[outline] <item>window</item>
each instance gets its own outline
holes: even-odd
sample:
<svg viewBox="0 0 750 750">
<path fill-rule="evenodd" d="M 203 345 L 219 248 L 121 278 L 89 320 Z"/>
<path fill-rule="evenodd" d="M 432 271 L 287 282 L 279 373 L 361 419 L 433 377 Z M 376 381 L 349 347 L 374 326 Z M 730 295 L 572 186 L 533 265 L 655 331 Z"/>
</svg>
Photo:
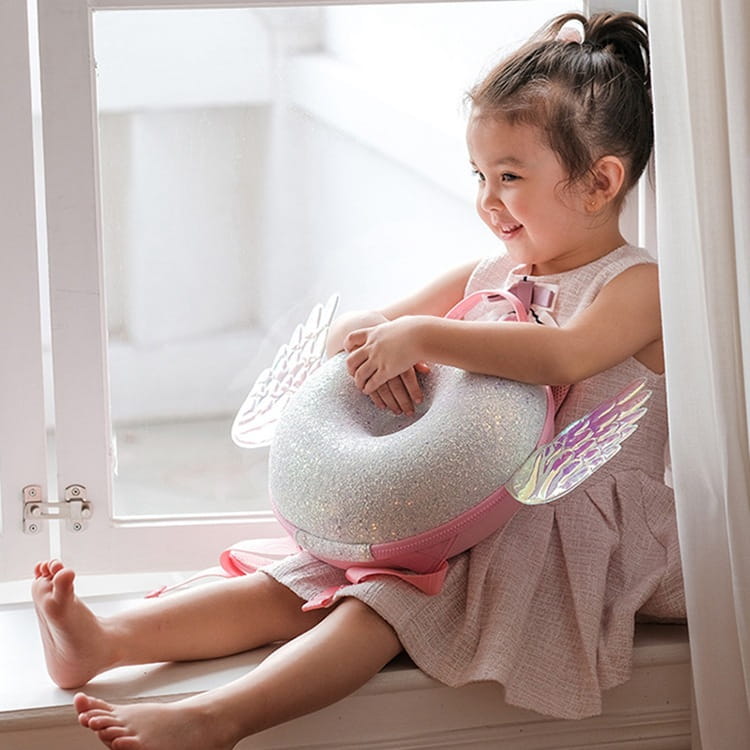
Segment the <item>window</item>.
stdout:
<svg viewBox="0 0 750 750">
<path fill-rule="evenodd" d="M 97 66 L 103 253 L 109 339 L 108 353 L 115 446 L 114 516 L 178 515 L 265 510 L 265 452 L 240 450 L 227 441 L 227 423 L 254 377 L 310 306 L 339 290 L 348 305 L 381 304 L 448 265 L 477 255 L 490 243 L 473 217 L 472 194 L 462 139 L 461 97 L 499 40 L 493 31 L 479 44 L 471 29 L 493 27 L 513 13 L 510 5 L 468 3 L 458 5 L 104 12 L 93 14 L 93 43 Z M 513 30 L 523 35 L 540 21 L 534 16 Z M 435 66 L 445 48 L 453 50 L 441 67 Z M 393 290 L 394 266 L 403 277 Z M 388 39 L 389 55 L 380 54 L 383 39 Z"/>
<path fill-rule="evenodd" d="M 12 448 L 34 456 L 42 488 L 48 480 L 39 463 L 45 444 L 38 306 L 20 304 L 19 296 L 40 286 L 27 250 L 36 241 L 32 216 L 14 220 L 26 243 L 3 280 L 4 304 L 25 313 L 3 316 L 3 351 L 25 351 L 23 393 L 3 362 L 3 391 L 20 395 L 6 400 L 0 430 L 0 475 L 3 509 L 3 555 L 24 549 L 34 558 L 45 555 L 50 529 L 66 559 L 83 571 L 188 569 L 214 564 L 218 550 L 237 538 L 280 534 L 269 512 L 265 488 L 265 453 L 237 449 L 228 437 L 232 419 L 254 379 L 312 305 L 338 290 L 345 308 L 380 305 L 453 265 L 497 250 L 493 240 L 474 217 L 473 184 L 463 145 L 463 96 L 481 70 L 555 14 L 584 4 L 555 0 L 318 6 L 303 1 L 294 9 L 243 2 L 122 0 L 46 0 L 38 2 L 51 319 L 54 383 L 54 443 L 58 477 L 50 498 L 58 499 L 70 485 L 83 485 L 94 510 L 84 532 L 73 532 L 56 520 L 34 537 L 19 530 L 19 487 L 35 482 L 20 478 Z M 30 111 L 2 144 L 15 156 L 2 178 L 6 191 L 33 208 Z M 19 576 L 5 556 L 2 576 Z M 21 440 L 14 421 L 32 436 Z"/>
<path fill-rule="evenodd" d="M 36 485 L 41 496 L 47 492 L 44 401 L 42 371 L 42 340 L 32 144 L 33 135 L 26 9 L 24 3 L 4 3 L 0 9 L 0 26 L 3 36 L 0 54 L 4 73 L 0 80 L 0 98 L 11 117 L 6 117 L 0 142 L 0 223 L 2 238 L 0 274 L 0 473 L 0 576 L 7 579 L 28 575 L 32 561 L 46 554 L 49 544 L 47 529 L 38 524 L 36 534 L 23 534 L 23 487 Z"/>
</svg>

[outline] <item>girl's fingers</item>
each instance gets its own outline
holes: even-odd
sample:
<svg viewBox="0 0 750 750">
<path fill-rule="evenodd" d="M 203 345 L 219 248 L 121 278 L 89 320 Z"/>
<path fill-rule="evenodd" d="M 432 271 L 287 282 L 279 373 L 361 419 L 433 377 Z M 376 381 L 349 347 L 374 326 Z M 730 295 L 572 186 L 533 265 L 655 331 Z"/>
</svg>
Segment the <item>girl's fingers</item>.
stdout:
<svg viewBox="0 0 750 750">
<path fill-rule="evenodd" d="M 381 395 L 380 391 L 375 392 L 369 396 L 372 402 L 377 408 L 382 409 L 390 408 L 385 402 Z"/>
<path fill-rule="evenodd" d="M 387 378 L 381 376 L 376 368 L 370 368 L 366 365 L 362 365 L 357 371 L 355 375 L 355 382 L 360 390 L 368 396 L 375 392 L 387 382 Z"/>
<path fill-rule="evenodd" d="M 346 361 L 347 370 L 351 376 L 355 376 L 356 372 L 367 360 L 367 354 L 361 349 L 356 349 L 347 356 Z"/>
<path fill-rule="evenodd" d="M 413 370 L 412 370 L 390 380 L 369 396 L 378 408 L 387 408 L 395 414 L 403 414 L 413 415 L 417 404 L 424 400 L 420 385 Z"/>
<path fill-rule="evenodd" d="M 370 396 L 370 398 L 377 397 L 382 401 L 384 407 L 388 409 L 395 414 L 400 414 L 402 410 L 397 401 L 388 384 L 385 384 Z"/>
<path fill-rule="evenodd" d="M 398 407 L 398 413 L 403 413 L 410 415 L 414 415 L 414 404 L 403 382 L 401 377 L 397 377 L 387 383 L 383 388 L 389 388 Z"/>
<path fill-rule="evenodd" d="M 408 396 L 413 411 L 414 406 L 422 402 L 423 398 L 421 387 L 416 375 L 415 368 L 411 368 L 400 375 L 400 380 Z"/>
<path fill-rule="evenodd" d="M 367 329 L 359 329 L 349 333 L 344 340 L 343 347 L 347 352 L 351 352 L 358 348 L 365 342 L 367 335 Z"/>
<path fill-rule="evenodd" d="M 369 396 L 380 388 L 386 382 L 381 379 L 376 379 L 377 368 L 375 368 L 370 360 L 366 360 L 358 366 L 354 368 L 353 376 L 355 384 L 359 390 Z"/>
<path fill-rule="evenodd" d="M 377 370 L 368 357 L 368 355 L 363 349 L 359 348 L 350 353 L 347 357 L 346 361 L 347 371 L 353 378 L 358 389 L 368 395 L 372 395 L 383 383 L 383 381 L 370 383 L 371 378 Z"/>
</svg>

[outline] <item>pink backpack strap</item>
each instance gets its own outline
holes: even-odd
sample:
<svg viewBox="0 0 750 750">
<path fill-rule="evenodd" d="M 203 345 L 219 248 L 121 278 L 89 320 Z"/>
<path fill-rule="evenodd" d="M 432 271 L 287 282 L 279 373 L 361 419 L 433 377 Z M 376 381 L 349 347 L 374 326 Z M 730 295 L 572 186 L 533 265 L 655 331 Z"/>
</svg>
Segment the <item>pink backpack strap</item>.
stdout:
<svg viewBox="0 0 750 750">
<path fill-rule="evenodd" d="M 482 300 L 495 301 L 505 300 L 509 305 L 509 310 L 515 314 L 516 320 L 523 322 L 528 322 L 528 316 L 527 309 L 519 298 L 509 290 L 503 290 L 483 290 L 472 293 L 460 301 L 450 310 L 446 313 L 445 317 L 452 319 L 461 319 Z"/>
<path fill-rule="evenodd" d="M 453 319 L 460 319 L 479 302 L 486 299 L 491 302 L 503 300 L 509 304 L 509 312 L 514 314 L 516 320 L 522 322 L 528 322 L 532 304 L 543 308 L 551 309 L 554 303 L 557 288 L 549 285 L 541 285 L 527 279 L 523 279 L 515 283 L 506 290 L 502 289 L 494 290 L 483 290 L 470 294 L 451 309 L 445 317 Z M 556 414 L 565 399 L 571 385 L 554 385 L 549 387 L 549 395 L 554 406 L 552 413 Z"/>
<path fill-rule="evenodd" d="M 300 548 L 290 536 L 283 537 L 251 539 L 239 542 L 225 549 L 220 556 L 220 565 L 230 578 L 254 572 L 264 566 L 298 552 Z"/>
<path fill-rule="evenodd" d="M 553 308 L 557 292 L 557 285 L 541 284 L 525 278 L 516 282 L 508 288 L 508 291 L 520 300 L 527 312 L 530 312 L 533 305 L 543 309 L 550 310 Z"/>
<path fill-rule="evenodd" d="M 421 574 L 394 568 L 377 568 L 361 566 L 354 566 L 347 569 L 345 575 L 350 584 L 360 583 L 379 576 L 389 576 L 398 578 L 413 586 L 429 596 L 440 593 L 450 564 L 444 560 L 435 571 Z M 333 602 L 337 593 L 343 589 L 348 584 L 343 584 L 335 586 L 328 587 L 302 605 L 302 611 L 312 611 L 330 606 Z"/>
<path fill-rule="evenodd" d="M 360 583 L 376 576 L 392 576 L 400 579 L 414 586 L 427 595 L 437 594 L 441 589 L 448 570 L 448 562 L 444 560 L 435 571 L 427 573 L 417 573 L 405 570 L 386 568 L 374 568 L 362 566 L 354 566 L 346 569 L 346 578 L 351 583 Z"/>
<path fill-rule="evenodd" d="M 212 567 L 197 573 L 172 585 L 164 585 L 145 595 L 145 598 L 156 598 L 186 587 L 196 582 L 209 579 L 238 577 L 252 573 L 264 566 L 300 551 L 299 547 L 290 537 L 248 539 L 238 542 L 227 548 L 219 556 L 220 567 Z"/>
<path fill-rule="evenodd" d="M 570 385 L 556 385 L 550 387 L 556 415 L 565 399 L 571 387 Z"/>
<path fill-rule="evenodd" d="M 196 582 L 219 578 L 226 578 L 230 577 L 222 568 L 217 566 L 203 570 L 172 585 L 164 585 L 155 589 L 144 595 L 144 598 L 150 599 L 159 597 L 187 587 Z"/>
</svg>

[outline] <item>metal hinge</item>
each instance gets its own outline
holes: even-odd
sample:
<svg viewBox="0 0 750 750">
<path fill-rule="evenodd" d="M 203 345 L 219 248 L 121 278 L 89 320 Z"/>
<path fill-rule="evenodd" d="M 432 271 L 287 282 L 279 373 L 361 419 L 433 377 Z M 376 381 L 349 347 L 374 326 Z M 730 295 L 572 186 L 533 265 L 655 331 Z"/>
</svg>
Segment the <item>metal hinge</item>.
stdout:
<svg viewBox="0 0 750 750">
<path fill-rule="evenodd" d="M 40 485 L 30 485 L 23 488 L 23 500 L 24 504 L 23 525 L 24 533 L 35 534 L 41 532 L 41 522 L 47 520 L 59 520 L 64 519 L 69 530 L 75 532 L 82 532 L 87 526 L 87 519 L 91 517 L 93 510 L 91 502 L 86 498 L 86 487 L 79 485 L 71 485 L 66 488 L 64 502 L 48 502 L 44 501 Z"/>
</svg>

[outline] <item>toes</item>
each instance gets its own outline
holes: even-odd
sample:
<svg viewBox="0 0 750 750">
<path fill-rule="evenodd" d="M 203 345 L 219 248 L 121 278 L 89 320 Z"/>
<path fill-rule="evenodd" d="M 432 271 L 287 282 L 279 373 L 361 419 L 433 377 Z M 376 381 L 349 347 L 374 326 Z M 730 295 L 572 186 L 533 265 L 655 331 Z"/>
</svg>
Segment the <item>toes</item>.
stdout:
<svg viewBox="0 0 750 750">
<path fill-rule="evenodd" d="M 115 711 L 112 705 L 101 699 L 93 697 L 81 692 L 80 692 L 75 695 L 73 700 L 74 706 L 79 715 L 91 711 L 99 710 L 107 712 Z"/>
<path fill-rule="evenodd" d="M 130 736 L 121 736 L 113 739 L 109 746 L 114 750 L 141 750 L 142 746 L 137 738 Z M 104 744 L 108 744 L 106 740 Z"/>
<path fill-rule="evenodd" d="M 56 573 L 64 568 L 63 563 L 57 559 L 52 559 L 39 562 L 34 566 L 34 574 L 36 578 L 46 578 L 51 579 Z"/>
<path fill-rule="evenodd" d="M 47 560 L 39 562 L 35 565 L 34 571 L 37 578 L 50 578 L 51 576 L 50 570 L 49 568 L 51 561 Z"/>
<path fill-rule="evenodd" d="M 102 712 L 102 713 L 95 715 L 86 715 L 87 724 L 88 728 L 98 733 L 102 730 L 117 728 L 123 728 L 122 722 L 114 714 Z"/>
<path fill-rule="evenodd" d="M 53 576 L 59 571 L 63 569 L 64 565 L 59 559 L 53 559 L 48 562 L 49 573 Z"/>
<path fill-rule="evenodd" d="M 128 730 L 124 727 L 120 726 L 114 726 L 95 731 L 100 740 L 106 743 L 110 743 L 119 738 L 129 736 Z"/>
<path fill-rule="evenodd" d="M 55 571 L 52 579 L 53 587 L 53 596 L 58 601 L 66 601 L 73 591 L 73 584 L 75 577 L 75 572 L 71 569 L 62 567 L 62 563 Z"/>
<path fill-rule="evenodd" d="M 97 723 L 97 719 L 107 718 L 111 719 L 114 714 L 110 711 L 102 709 L 94 709 L 83 712 L 78 715 L 78 720 L 81 725 L 93 729 L 103 728 L 110 725 L 104 722 Z"/>
</svg>

